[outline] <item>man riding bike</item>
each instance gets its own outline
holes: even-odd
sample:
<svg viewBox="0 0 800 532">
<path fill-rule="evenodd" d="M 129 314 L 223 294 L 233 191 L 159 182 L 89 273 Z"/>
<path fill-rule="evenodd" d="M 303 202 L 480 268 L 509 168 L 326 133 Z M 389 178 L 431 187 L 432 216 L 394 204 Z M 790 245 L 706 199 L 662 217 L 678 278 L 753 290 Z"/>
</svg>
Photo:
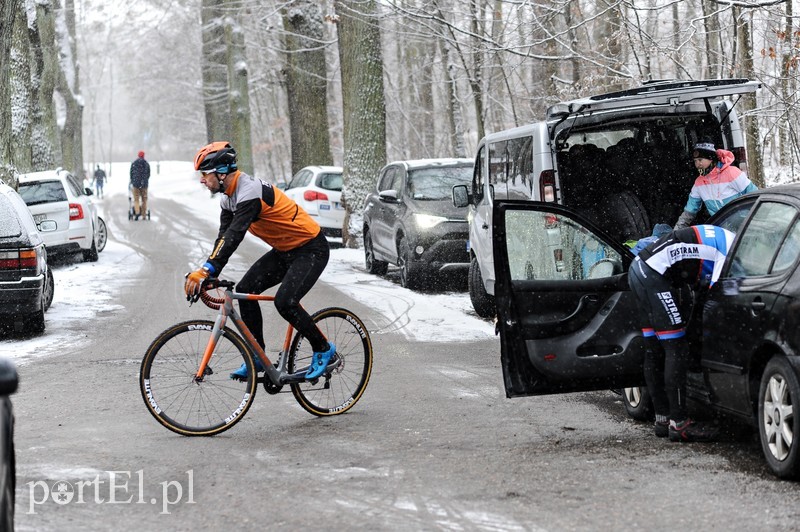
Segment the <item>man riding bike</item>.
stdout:
<svg viewBox="0 0 800 532">
<path fill-rule="evenodd" d="M 330 251 L 329 245 L 318 224 L 298 205 L 280 190 L 239 170 L 236 163 L 236 152 L 228 142 L 218 141 L 205 146 L 198 151 L 194 160 L 194 167 L 201 172 L 200 182 L 213 193 L 222 192 L 219 232 L 211 254 L 201 268 L 187 275 L 184 289 L 188 297 L 199 294 L 203 280 L 211 276 L 218 276 L 248 231 L 272 247 L 249 268 L 236 287 L 238 292 L 259 294 L 279 284 L 274 303 L 279 314 L 310 342 L 313 350 L 313 359 L 305 378 L 312 379 L 322 376 L 335 351 L 335 345 L 327 341 L 310 316 L 300 305 L 300 301 L 316 282 L 328 262 Z M 264 348 L 262 313 L 258 302 L 241 300 L 239 304 L 242 318 L 259 345 Z M 247 366 L 243 365 L 230 375 L 232 379 L 247 378 Z M 260 372 L 265 371 L 261 361 L 256 357 L 256 369 Z"/>
</svg>

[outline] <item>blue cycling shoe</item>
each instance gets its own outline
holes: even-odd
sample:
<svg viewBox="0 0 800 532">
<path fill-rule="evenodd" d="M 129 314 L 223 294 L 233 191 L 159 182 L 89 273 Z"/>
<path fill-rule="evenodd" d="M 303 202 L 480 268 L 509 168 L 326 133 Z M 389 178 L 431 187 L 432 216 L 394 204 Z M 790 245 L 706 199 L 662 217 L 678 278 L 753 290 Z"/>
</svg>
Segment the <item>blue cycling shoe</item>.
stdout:
<svg viewBox="0 0 800 532">
<path fill-rule="evenodd" d="M 335 353 L 336 349 L 334 343 L 329 343 L 329 350 L 322 352 L 314 352 L 312 358 L 312 362 L 306 375 L 306 379 L 314 379 L 320 377 L 325 371 L 331 359 Z"/>
<path fill-rule="evenodd" d="M 241 364 L 240 368 L 230 374 L 230 379 L 243 380 L 247 380 L 247 368 L 245 363 Z M 255 358 L 255 365 L 257 372 L 261 372 L 266 371 L 262 363 L 259 358 Z"/>
</svg>

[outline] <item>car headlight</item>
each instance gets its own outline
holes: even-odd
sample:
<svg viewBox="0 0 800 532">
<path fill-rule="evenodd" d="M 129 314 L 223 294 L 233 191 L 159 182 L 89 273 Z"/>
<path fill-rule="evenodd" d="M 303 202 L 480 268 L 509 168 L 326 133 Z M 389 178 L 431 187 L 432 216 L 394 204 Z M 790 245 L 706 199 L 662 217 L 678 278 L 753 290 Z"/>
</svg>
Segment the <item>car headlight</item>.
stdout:
<svg viewBox="0 0 800 532">
<path fill-rule="evenodd" d="M 416 224 L 419 229 L 429 229 L 435 226 L 440 223 L 447 221 L 447 217 L 436 216 L 424 214 L 414 214 L 414 219 Z"/>
</svg>

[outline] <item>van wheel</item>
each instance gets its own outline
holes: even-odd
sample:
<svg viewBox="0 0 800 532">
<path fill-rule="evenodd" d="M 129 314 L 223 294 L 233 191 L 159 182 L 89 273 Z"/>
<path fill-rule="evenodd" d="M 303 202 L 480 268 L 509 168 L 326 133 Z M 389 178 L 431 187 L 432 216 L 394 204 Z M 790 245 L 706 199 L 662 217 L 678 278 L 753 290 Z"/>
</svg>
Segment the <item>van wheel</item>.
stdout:
<svg viewBox="0 0 800 532">
<path fill-rule="evenodd" d="M 468 280 L 468 288 L 470 299 L 476 314 L 482 318 L 491 318 L 495 316 L 496 312 L 494 297 L 486 292 L 482 279 L 479 265 L 476 258 L 473 257 L 470 262 Z"/>
<path fill-rule="evenodd" d="M 651 397 L 646 387 L 623 388 L 622 393 L 623 401 L 626 411 L 630 417 L 638 421 L 652 421 L 655 417 Z"/>
<path fill-rule="evenodd" d="M 637 240 L 652 234 L 652 228 L 648 214 L 640 199 L 630 191 L 624 191 L 607 197 L 605 204 L 608 206 L 603 210 L 607 211 L 608 227 L 613 228 L 610 232 L 618 237 L 619 241 Z"/>
</svg>

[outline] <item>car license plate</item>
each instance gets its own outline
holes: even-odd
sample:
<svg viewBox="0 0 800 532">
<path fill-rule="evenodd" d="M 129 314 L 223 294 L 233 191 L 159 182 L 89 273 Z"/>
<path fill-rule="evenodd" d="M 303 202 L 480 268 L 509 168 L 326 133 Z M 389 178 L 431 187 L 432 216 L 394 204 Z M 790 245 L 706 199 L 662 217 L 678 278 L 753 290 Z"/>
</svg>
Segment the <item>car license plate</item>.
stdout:
<svg viewBox="0 0 800 532">
<path fill-rule="evenodd" d="M 326 204 L 320 204 L 319 207 L 320 210 L 330 210 L 330 206 Z"/>
</svg>

